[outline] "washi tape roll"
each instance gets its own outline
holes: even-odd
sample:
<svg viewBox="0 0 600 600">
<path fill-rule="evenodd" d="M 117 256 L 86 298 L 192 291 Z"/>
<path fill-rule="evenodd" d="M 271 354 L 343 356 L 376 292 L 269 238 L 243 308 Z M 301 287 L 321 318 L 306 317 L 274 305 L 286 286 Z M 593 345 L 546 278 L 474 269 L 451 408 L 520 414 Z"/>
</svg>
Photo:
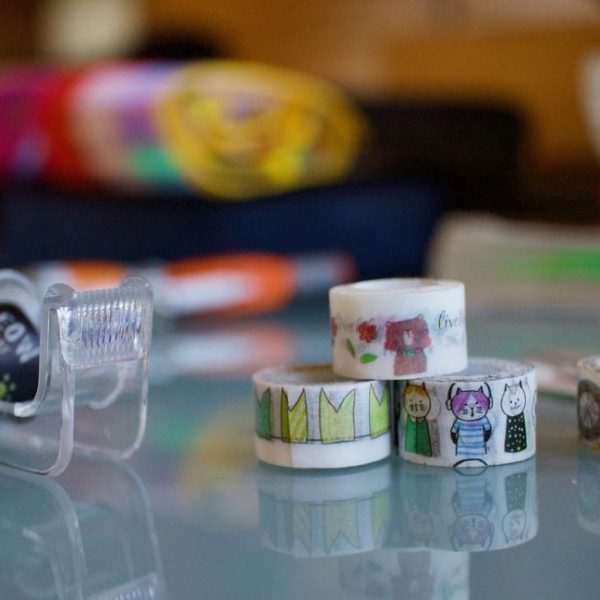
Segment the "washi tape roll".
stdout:
<svg viewBox="0 0 600 600">
<path fill-rule="evenodd" d="M 392 520 L 392 477 L 390 460 L 356 469 L 348 469 L 341 471 L 296 471 L 279 469 L 266 465 L 259 465 L 258 480 L 261 541 L 268 548 L 298 557 L 322 557 L 343 556 L 370 551 L 383 546 L 388 537 Z"/>
<path fill-rule="evenodd" d="M 537 397 L 535 371 L 531 364 L 492 358 L 470 358 L 468 369 L 456 374 L 425 379 L 412 379 L 397 385 L 400 402 L 400 416 L 398 422 L 398 444 L 401 457 L 410 462 L 439 466 L 473 466 L 506 464 L 525 460 L 535 454 L 535 407 Z"/>
<path fill-rule="evenodd" d="M 461 282 L 423 279 L 382 279 L 337 286 L 331 289 L 329 295 L 333 341 L 333 371 L 339 375 L 364 379 L 406 379 L 417 376 L 426 377 L 456 372 L 467 367 L 467 344 L 466 339 L 464 286 Z"/>
<path fill-rule="evenodd" d="M 578 423 L 580 436 L 585 445 L 594 450 L 600 450 L 600 355 L 596 355 L 583 358 L 577 362 L 578 380 Z"/>
<path fill-rule="evenodd" d="M 392 544 L 401 547 L 425 547 L 464 552 L 478 552 L 504 549 L 518 546 L 532 540 L 538 533 L 538 514 L 535 458 L 527 461 L 490 468 L 472 469 L 432 469 L 425 466 L 402 463 L 399 474 L 398 492 L 395 496 L 395 518 Z"/>
<path fill-rule="evenodd" d="M 256 453 L 261 461 L 280 466 L 300 468 L 336 468 L 362 465 L 386 458 L 391 453 L 390 412 L 391 408 L 389 387 L 385 382 L 348 380 L 334 375 L 329 364 L 267 368 L 254 374 L 256 413 Z"/>
</svg>

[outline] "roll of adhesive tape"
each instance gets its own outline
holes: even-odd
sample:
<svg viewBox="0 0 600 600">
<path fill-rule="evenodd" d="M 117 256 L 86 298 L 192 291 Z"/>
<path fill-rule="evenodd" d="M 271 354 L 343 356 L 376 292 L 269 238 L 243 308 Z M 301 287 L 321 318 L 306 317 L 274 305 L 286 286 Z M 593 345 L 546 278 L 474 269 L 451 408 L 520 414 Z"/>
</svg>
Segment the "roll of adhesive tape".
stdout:
<svg viewBox="0 0 600 600">
<path fill-rule="evenodd" d="M 578 498 L 577 519 L 578 525 L 588 532 L 596 536 L 600 536 L 600 462 L 595 454 L 588 452 L 584 449 L 580 449 L 578 453 L 578 465 L 577 482 Z"/>
<path fill-rule="evenodd" d="M 460 282 L 422 279 L 382 279 L 337 286 L 331 289 L 329 294 L 333 343 L 333 371 L 339 375 L 364 379 L 406 379 L 417 376 L 427 377 L 460 371 L 467 366 L 467 344 L 466 339 L 464 285 Z"/>
<path fill-rule="evenodd" d="M 536 382 L 534 367 L 528 363 L 491 358 L 471 358 L 467 369 L 456 374 L 425 379 L 414 379 L 397 385 L 400 399 L 400 417 L 398 421 L 398 444 L 401 457 L 409 462 L 439 466 L 473 466 L 506 464 L 522 461 L 534 455 L 536 446 L 535 429 Z"/>
<path fill-rule="evenodd" d="M 256 406 L 256 452 L 260 461 L 281 466 L 299 468 L 336 468 L 362 465 L 386 458 L 391 453 L 390 412 L 391 408 L 389 387 L 385 382 L 348 380 L 334 375 L 329 364 L 266 368 L 253 375 Z"/>
<path fill-rule="evenodd" d="M 580 436 L 586 446 L 594 450 L 600 450 L 600 355 L 596 355 L 583 358 L 577 362 L 578 380 L 578 423 Z"/>
<path fill-rule="evenodd" d="M 0 270 L 0 401 L 14 403 L 34 399 L 38 385 L 38 377 L 40 346 L 38 326 L 39 322 L 40 302 L 33 284 L 26 278 L 16 272 L 8 270 Z"/>
</svg>

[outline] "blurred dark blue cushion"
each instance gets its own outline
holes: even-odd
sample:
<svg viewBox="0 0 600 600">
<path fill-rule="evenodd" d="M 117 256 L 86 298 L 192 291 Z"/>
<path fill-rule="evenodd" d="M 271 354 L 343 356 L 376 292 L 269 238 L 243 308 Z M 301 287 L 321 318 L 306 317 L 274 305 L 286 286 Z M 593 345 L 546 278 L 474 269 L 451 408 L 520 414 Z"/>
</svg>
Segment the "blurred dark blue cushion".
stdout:
<svg viewBox="0 0 600 600">
<path fill-rule="evenodd" d="M 394 275 L 416 275 L 422 273 L 425 251 L 435 224 L 445 205 L 443 192 L 437 186 L 409 181 L 389 181 L 377 183 L 356 183 L 299 191 L 265 199 L 241 203 L 215 202 L 186 198 L 160 197 L 140 198 L 68 193 L 62 190 L 23 188 L 7 190 L 2 205 L 2 254 L 5 266 L 17 266 L 40 260 L 75 258 L 94 258 L 136 261 L 151 258 L 172 259 L 189 256 L 248 250 L 257 250 L 290 253 L 341 250 L 351 254 L 358 262 L 361 278 Z"/>
</svg>

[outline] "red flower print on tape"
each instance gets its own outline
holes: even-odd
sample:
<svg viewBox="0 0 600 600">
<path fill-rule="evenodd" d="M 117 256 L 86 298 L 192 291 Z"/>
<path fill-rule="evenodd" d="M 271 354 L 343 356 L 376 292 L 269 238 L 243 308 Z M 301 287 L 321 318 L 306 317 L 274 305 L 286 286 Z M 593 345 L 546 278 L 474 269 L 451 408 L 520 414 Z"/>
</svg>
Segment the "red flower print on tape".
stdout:
<svg viewBox="0 0 600 600">
<path fill-rule="evenodd" d="M 330 326 L 331 330 L 331 334 L 334 339 L 337 335 L 338 327 L 337 322 L 335 318 L 331 318 Z"/>
<path fill-rule="evenodd" d="M 371 324 L 365 321 L 358 324 L 357 329 L 359 335 L 359 339 L 367 343 L 370 343 L 376 339 L 377 333 L 377 327 L 375 324 Z"/>
</svg>

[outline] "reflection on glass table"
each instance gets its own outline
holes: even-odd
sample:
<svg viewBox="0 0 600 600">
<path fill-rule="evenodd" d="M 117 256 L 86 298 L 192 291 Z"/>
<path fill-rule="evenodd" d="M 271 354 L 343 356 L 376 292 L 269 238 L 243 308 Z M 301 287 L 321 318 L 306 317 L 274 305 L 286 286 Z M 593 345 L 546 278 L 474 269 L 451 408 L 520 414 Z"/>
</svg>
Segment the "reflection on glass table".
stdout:
<svg viewBox="0 0 600 600">
<path fill-rule="evenodd" d="M 433 469 L 404 462 L 400 467 L 399 482 L 397 494 L 395 544 L 408 547 L 426 547 L 469 552 L 503 549 L 518 545 L 533 539 L 538 531 L 538 519 L 535 458 L 523 462 L 483 469 Z"/>
<path fill-rule="evenodd" d="M 332 473 L 317 471 L 306 472 L 287 470 L 260 464 L 258 478 L 260 521 L 263 542 L 267 547 L 298 557 L 314 557 L 337 556 L 369 551 L 382 546 L 389 537 L 392 505 L 391 498 L 391 466 L 388 460 L 371 466 L 348 470 L 337 470 Z"/>
<path fill-rule="evenodd" d="M 0 566 L 0 587 L 3 597 L 14 599 L 55 598 L 73 600 L 107 598 L 161 599 L 165 597 L 164 586 L 153 522 L 149 509 L 145 490 L 139 479 L 130 468 L 110 460 L 75 457 L 67 474 L 60 480 L 41 477 L 4 468 L 0 469 L 0 537 L 3 548 L 10 548 Z"/>
<path fill-rule="evenodd" d="M 170 598 L 186 600 L 197 598 L 283 600 L 372 598 L 412 600 L 454 598 L 576 600 L 598 597 L 597 553 L 600 546 L 600 455 L 579 453 L 575 396 L 560 398 L 541 393 L 537 406 L 537 453 L 534 461 L 467 473 L 405 464 L 398 457 L 362 468 L 320 474 L 270 468 L 257 463 L 253 447 L 254 415 L 251 382 L 238 360 L 235 372 L 178 372 L 169 377 L 151 378 L 149 424 L 144 444 L 132 460 L 150 495 L 160 538 L 162 560 Z M 542 312 L 505 313 L 469 323 L 470 352 L 520 360 L 531 348 L 597 347 L 599 318 Z M 252 323 L 261 326 L 267 323 L 286 331 L 295 362 L 316 362 L 329 360 L 328 307 L 324 304 L 303 305 Z M 260 353 L 253 344 L 245 351 L 248 359 Z M 202 360 L 202 353 L 189 352 L 188 361 Z M 190 350 L 186 340 L 180 351 Z"/>
<path fill-rule="evenodd" d="M 262 543 L 269 548 L 299 558 L 339 557 L 340 591 L 348 598 L 469 598 L 469 567 L 471 554 L 514 547 L 532 540 L 538 532 L 538 517 L 535 459 L 519 463 L 491 468 L 457 470 L 422 466 L 388 460 L 362 468 L 329 472 L 300 472 L 259 464 L 258 469 L 259 510 Z"/>
<path fill-rule="evenodd" d="M 600 462 L 597 456 L 585 449 L 581 449 L 578 455 L 578 497 L 577 520 L 578 524 L 586 531 L 600 537 Z"/>
<path fill-rule="evenodd" d="M 415 549 L 394 550 L 390 548 L 354 557 L 348 557 L 340 562 L 340 585 L 346 597 L 358 600 L 381 599 L 423 600 L 428 599 L 467 600 L 469 596 L 469 554 L 465 552 L 455 552 L 439 550 Z"/>
</svg>

